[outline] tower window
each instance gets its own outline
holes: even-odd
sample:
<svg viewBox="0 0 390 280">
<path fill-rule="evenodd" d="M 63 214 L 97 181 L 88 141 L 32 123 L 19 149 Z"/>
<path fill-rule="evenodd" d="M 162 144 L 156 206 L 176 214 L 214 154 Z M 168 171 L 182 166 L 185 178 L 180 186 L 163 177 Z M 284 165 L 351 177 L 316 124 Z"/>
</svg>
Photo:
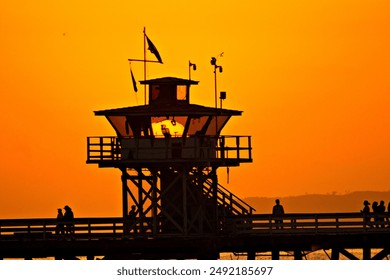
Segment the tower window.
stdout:
<svg viewBox="0 0 390 280">
<path fill-rule="evenodd" d="M 178 85 L 177 88 L 177 100 L 187 100 L 187 86 L 185 85 Z"/>
<path fill-rule="evenodd" d="M 152 86 L 151 95 L 151 100 L 157 100 L 160 94 L 160 85 L 152 85 L 151 88 Z"/>
</svg>

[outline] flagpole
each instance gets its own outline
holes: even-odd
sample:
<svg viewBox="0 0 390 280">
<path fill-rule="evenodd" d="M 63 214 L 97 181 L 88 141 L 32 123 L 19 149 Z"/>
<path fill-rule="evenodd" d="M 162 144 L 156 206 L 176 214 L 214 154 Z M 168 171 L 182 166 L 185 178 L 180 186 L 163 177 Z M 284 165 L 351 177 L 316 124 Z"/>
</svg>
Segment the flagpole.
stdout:
<svg viewBox="0 0 390 280">
<path fill-rule="evenodd" d="M 160 55 L 158 51 L 154 45 L 150 40 L 146 34 L 146 28 L 145 26 L 143 30 L 144 40 L 144 55 L 143 59 L 128 59 L 129 62 L 135 61 L 136 62 L 143 62 L 144 64 L 144 81 L 146 80 L 147 76 L 147 63 L 151 62 L 156 63 L 163 63 Z M 148 44 L 148 50 L 149 50 L 154 54 L 157 59 L 157 61 L 151 60 L 147 60 L 146 57 L 146 44 Z M 148 85 L 144 84 L 144 105 L 148 104 L 147 103 L 147 86 Z M 132 78 L 134 81 L 133 76 L 135 75 L 132 75 Z"/>
<path fill-rule="evenodd" d="M 144 80 L 146 80 L 146 71 L 147 73 L 146 66 L 146 29 L 145 26 L 143 31 L 144 35 Z M 144 84 L 144 105 L 146 105 L 146 84 Z"/>
</svg>

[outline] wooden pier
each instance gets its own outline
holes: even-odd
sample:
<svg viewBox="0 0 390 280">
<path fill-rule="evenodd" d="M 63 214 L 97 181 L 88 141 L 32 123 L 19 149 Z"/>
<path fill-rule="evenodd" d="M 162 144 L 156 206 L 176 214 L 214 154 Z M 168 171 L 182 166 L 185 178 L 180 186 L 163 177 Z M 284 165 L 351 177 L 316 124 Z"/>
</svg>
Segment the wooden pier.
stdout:
<svg viewBox="0 0 390 280">
<path fill-rule="evenodd" d="M 305 254 L 319 250 L 331 250 L 330 258 L 337 260 L 342 255 L 349 259 L 359 259 L 350 249 L 361 249 L 363 253 L 363 259 L 385 259 L 390 253 L 390 231 L 387 220 L 388 216 L 384 216 L 384 220 L 381 224 L 365 223 L 362 213 L 323 213 L 321 214 L 291 214 L 283 216 L 283 222 L 282 227 L 277 228 L 272 215 L 248 215 L 229 217 L 222 217 L 217 221 L 219 230 L 215 233 L 181 235 L 183 234 L 166 233 L 162 230 L 164 221 L 159 221 L 160 228 L 157 233 L 153 233 L 151 220 L 143 219 L 143 226 L 137 222 L 131 226 L 128 232 L 124 231 L 123 218 L 78 218 L 74 220 L 74 234 L 70 235 L 56 234 L 57 219 L 14 219 L 0 220 L 0 255 L 1 259 L 16 258 L 22 258 L 26 259 L 39 258 L 71 259 L 82 256 L 88 259 L 102 258 L 107 259 L 218 259 L 222 253 L 233 253 L 245 255 L 247 259 L 255 259 L 257 254 L 266 253 L 272 255 L 272 259 L 279 259 L 281 254 L 289 253 L 296 259 L 302 259 Z"/>
</svg>

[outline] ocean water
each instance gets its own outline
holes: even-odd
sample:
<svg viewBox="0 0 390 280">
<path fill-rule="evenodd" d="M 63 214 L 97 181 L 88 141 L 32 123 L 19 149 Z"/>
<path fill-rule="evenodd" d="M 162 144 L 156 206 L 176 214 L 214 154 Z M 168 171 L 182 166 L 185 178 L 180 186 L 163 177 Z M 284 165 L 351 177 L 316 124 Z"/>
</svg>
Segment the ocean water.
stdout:
<svg viewBox="0 0 390 280">
<path fill-rule="evenodd" d="M 330 260 L 331 250 L 318 250 L 311 252 L 303 252 L 303 260 Z M 222 253 L 220 256 L 220 260 L 246 260 L 247 258 L 246 254 Z M 280 252 L 280 260 L 294 260 L 293 252 Z M 258 253 L 256 256 L 256 260 L 271 260 L 272 258 L 270 253 Z M 346 250 L 361 260 L 363 254 L 362 249 L 350 249 Z M 371 252 L 371 256 L 374 256 L 382 250 L 378 249 L 373 249 Z M 33 258 L 33 260 L 54 260 L 54 257 L 49 257 L 47 258 Z M 339 254 L 340 260 L 349 260 L 348 258 L 341 254 Z M 80 260 L 87 260 L 86 256 L 75 256 Z M 105 258 L 102 256 L 96 256 L 94 260 L 99 260 Z M 384 260 L 389 260 L 390 256 L 389 254 Z M 24 260 L 19 258 L 17 259 L 7 259 L 10 260 Z"/>
<path fill-rule="evenodd" d="M 318 250 L 311 252 L 303 252 L 303 260 L 330 260 L 331 250 Z M 220 260 L 244 260 L 248 257 L 244 254 L 225 253 L 220 256 Z M 293 252 L 280 252 L 280 260 L 294 260 Z M 270 253 L 258 253 L 256 256 L 256 260 L 271 260 L 272 258 Z M 355 256 L 361 260 L 363 255 L 362 249 L 350 249 L 346 250 Z M 374 256 L 382 250 L 376 249 L 371 250 L 371 256 Z M 349 260 L 348 258 L 341 254 L 339 256 L 340 260 Z M 385 259 L 389 260 L 390 255 L 388 255 Z"/>
</svg>

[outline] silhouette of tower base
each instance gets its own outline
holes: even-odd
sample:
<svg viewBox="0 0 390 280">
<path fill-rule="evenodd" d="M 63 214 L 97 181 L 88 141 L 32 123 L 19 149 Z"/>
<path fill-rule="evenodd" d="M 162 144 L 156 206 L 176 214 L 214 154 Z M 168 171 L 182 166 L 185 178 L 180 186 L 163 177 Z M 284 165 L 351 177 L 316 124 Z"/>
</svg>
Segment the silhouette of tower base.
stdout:
<svg viewBox="0 0 390 280">
<path fill-rule="evenodd" d="M 216 168 L 206 167 L 171 167 L 158 169 L 146 168 L 127 168 L 122 170 L 123 217 L 127 217 L 130 205 L 135 205 L 137 210 L 136 215 L 136 222 L 130 230 L 131 232 L 148 233 L 154 234 L 163 233 L 195 234 L 208 233 L 216 233 L 218 226 L 218 211 L 217 194 L 218 184 L 216 172 Z"/>
</svg>

